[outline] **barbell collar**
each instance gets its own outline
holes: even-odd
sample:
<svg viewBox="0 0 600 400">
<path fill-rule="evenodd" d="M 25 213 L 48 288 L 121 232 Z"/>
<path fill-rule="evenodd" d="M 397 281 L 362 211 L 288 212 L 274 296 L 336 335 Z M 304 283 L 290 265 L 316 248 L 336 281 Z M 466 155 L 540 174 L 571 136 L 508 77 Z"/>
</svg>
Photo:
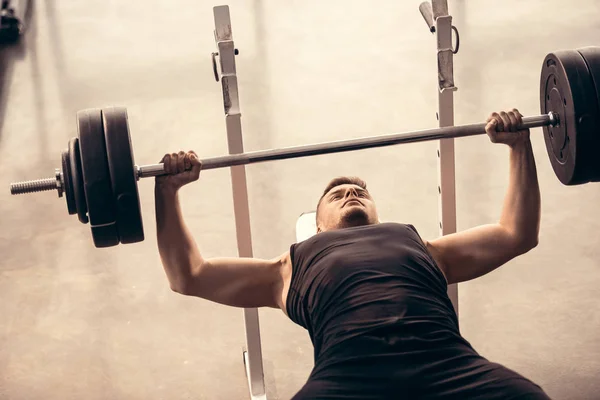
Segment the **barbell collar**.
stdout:
<svg viewBox="0 0 600 400">
<path fill-rule="evenodd" d="M 399 133 L 352 139 L 275 149 L 271 149 L 209 158 L 202 160 L 202 170 L 215 169 L 271 161 L 343 152 L 408 143 L 412 143 L 443 139 L 464 137 L 485 134 L 486 123 L 444 127 L 403 133 Z M 524 117 L 518 129 L 526 129 L 544 126 L 556 126 L 559 122 L 558 114 L 549 111 L 549 113 L 536 116 Z M 157 164 L 136 166 L 137 179 L 166 175 L 163 163 Z"/>
</svg>

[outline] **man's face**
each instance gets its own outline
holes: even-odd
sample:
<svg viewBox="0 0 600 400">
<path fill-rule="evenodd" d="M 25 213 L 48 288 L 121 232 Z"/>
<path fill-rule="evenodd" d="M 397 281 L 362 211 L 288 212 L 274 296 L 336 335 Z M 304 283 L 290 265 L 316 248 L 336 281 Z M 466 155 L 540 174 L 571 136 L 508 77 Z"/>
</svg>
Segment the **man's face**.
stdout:
<svg viewBox="0 0 600 400">
<path fill-rule="evenodd" d="M 317 232 L 372 224 L 376 224 L 379 220 L 374 202 L 367 190 L 353 184 L 343 184 L 333 188 L 323 197 L 318 210 Z"/>
</svg>

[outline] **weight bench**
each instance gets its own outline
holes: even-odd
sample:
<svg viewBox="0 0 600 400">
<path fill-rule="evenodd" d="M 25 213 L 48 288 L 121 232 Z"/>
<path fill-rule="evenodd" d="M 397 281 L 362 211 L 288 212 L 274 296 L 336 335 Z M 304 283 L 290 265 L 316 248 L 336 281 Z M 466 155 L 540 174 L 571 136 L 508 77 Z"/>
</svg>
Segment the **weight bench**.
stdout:
<svg viewBox="0 0 600 400">
<path fill-rule="evenodd" d="M 311 237 L 317 233 L 316 215 L 316 211 L 309 211 L 301 214 L 298 218 L 296 224 L 296 241 L 301 242 Z"/>
</svg>

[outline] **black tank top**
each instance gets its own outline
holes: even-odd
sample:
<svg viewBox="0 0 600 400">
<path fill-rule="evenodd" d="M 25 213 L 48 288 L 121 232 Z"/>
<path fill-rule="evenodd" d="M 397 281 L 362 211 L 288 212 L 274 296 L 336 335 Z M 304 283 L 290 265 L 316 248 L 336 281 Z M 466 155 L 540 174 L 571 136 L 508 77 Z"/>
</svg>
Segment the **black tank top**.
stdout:
<svg viewBox="0 0 600 400">
<path fill-rule="evenodd" d="M 411 225 L 392 223 L 381 223 L 372 225 L 322 232 L 304 241 L 291 245 L 292 275 L 287 301 L 287 312 L 291 320 L 307 329 L 314 346 L 315 364 L 326 353 L 331 354 L 340 344 L 365 335 L 387 335 L 391 332 L 404 340 L 411 337 L 424 338 L 452 337 L 461 340 L 456 313 L 447 294 L 447 281 L 429 253 L 415 228 Z"/>
</svg>

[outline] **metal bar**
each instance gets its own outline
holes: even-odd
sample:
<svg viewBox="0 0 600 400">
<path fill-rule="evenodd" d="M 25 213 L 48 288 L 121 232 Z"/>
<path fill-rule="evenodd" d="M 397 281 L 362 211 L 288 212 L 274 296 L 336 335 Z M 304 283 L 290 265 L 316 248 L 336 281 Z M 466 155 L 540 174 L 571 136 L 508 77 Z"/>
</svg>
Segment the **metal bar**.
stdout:
<svg viewBox="0 0 600 400">
<path fill-rule="evenodd" d="M 438 15 L 435 20 L 438 63 L 438 118 L 440 127 L 454 126 L 454 108 L 453 95 L 457 89 L 454 83 L 452 41 L 452 17 L 447 14 L 447 4 L 440 4 L 446 1 L 438 2 L 437 12 L 444 12 L 444 6 L 446 15 Z M 439 231 L 440 237 L 457 232 L 455 172 L 455 153 L 454 138 L 440 139 L 438 146 L 438 181 Z M 458 284 L 448 285 L 447 293 L 458 316 Z"/>
<path fill-rule="evenodd" d="M 213 169 L 271 161 L 320 155 L 409 143 L 414 143 L 434 140 L 472 136 L 485 134 L 485 123 L 437 128 L 425 130 L 368 137 L 297 146 L 278 149 L 271 149 L 202 159 L 203 170 Z M 525 129 L 558 124 L 558 118 L 555 113 L 551 112 L 544 115 L 524 117 L 520 128 Z M 162 175 L 166 174 L 162 164 L 138 166 L 138 177 L 143 178 Z"/>
<path fill-rule="evenodd" d="M 10 189 L 12 195 L 24 194 L 29 193 L 39 192 L 53 190 L 57 190 L 57 182 L 56 178 L 46 178 L 42 179 L 20 182 L 11 184 Z"/>
<path fill-rule="evenodd" d="M 215 38 L 219 53 L 224 110 L 226 117 L 226 128 L 229 153 L 233 157 L 243 154 L 243 140 L 235 59 L 235 49 L 232 36 L 232 30 L 229 10 L 229 6 L 218 6 L 213 8 L 215 24 Z M 246 348 L 243 352 L 243 358 L 245 366 L 251 400 L 266 400 L 258 309 L 254 308 L 245 308 L 244 313 L 246 340 Z M 240 257 L 253 258 L 249 205 L 245 167 L 241 164 L 231 164 L 231 178 L 238 253 Z"/>
<path fill-rule="evenodd" d="M 435 18 L 436 31 L 438 74 L 438 81 L 440 93 L 441 91 L 448 90 L 456 91 L 457 89 L 454 84 L 453 63 L 452 29 L 452 17 L 448 15 L 440 15 Z"/>
<path fill-rule="evenodd" d="M 432 8 L 433 16 L 434 20 L 441 16 L 445 16 L 449 15 L 448 8 L 447 0 L 432 0 Z"/>
<path fill-rule="evenodd" d="M 419 9 L 423 17 L 429 28 L 431 33 L 435 32 L 435 25 L 434 21 L 433 16 L 432 6 L 430 2 L 427 1 L 420 4 Z"/>
</svg>

